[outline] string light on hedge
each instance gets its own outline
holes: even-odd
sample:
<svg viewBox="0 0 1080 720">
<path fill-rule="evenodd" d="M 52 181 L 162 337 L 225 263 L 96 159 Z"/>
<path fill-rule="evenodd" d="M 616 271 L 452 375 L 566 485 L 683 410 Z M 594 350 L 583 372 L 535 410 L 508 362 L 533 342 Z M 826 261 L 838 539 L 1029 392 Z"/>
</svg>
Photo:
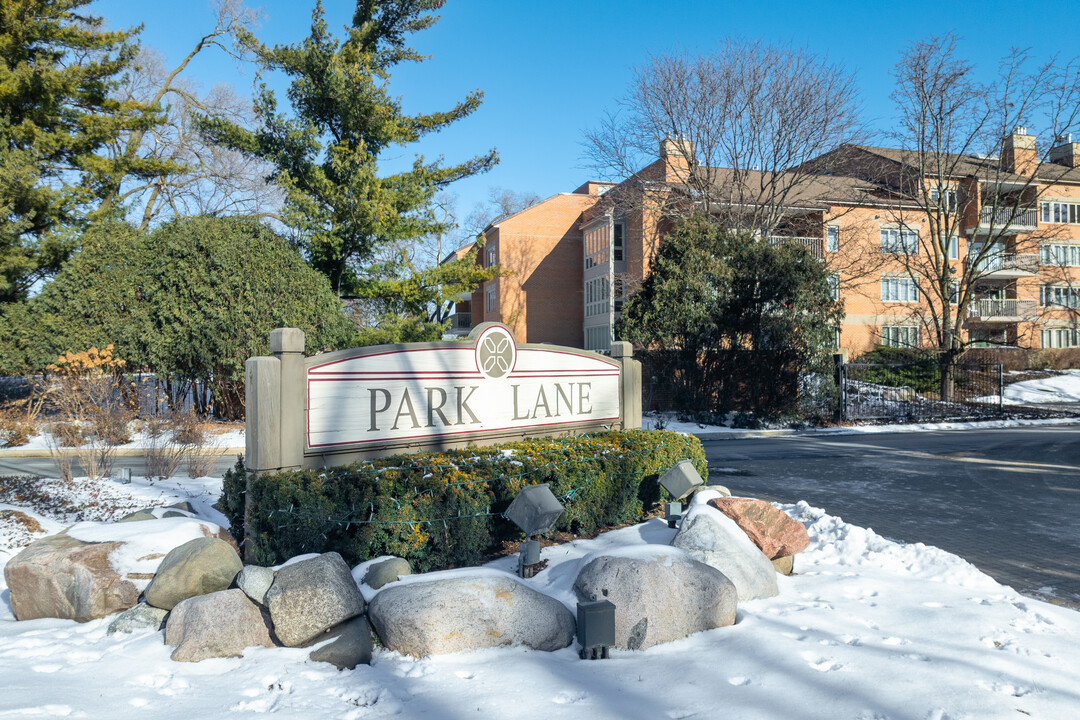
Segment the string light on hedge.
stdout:
<svg viewBox="0 0 1080 720">
<path fill-rule="evenodd" d="M 639 450 L 629 450 L 605 440 L 606 446 L 596 447 L 597 439 L 589 436 L 561 439 L 537 450 L 519 449 L 526 464 L 511 459 L 514 455 L 497 451 L 433 462 L 401 462 L 402 458 L 395 458 L 397 465 L 381 468 L 369 461 L 360 466 L 319 472 L 320 479 L 333 482 L 367 478 L 376 486 L 384 484 L 386 472 L 402 472 L 402 476 L 390 482 L 406 481 L 409 471 L 422 471 L 425 487 L 412 483 L 401 499 L 393 495 L 382 495 L 367 504 L 369 508 L 367 518 L 358 517 L 355 506 L 341 514 L 297 508 L 292 503 L 288 509 L 271 510 L 267 517 L 278 516 L 277 531 L 283 531 L 290 527 L 305 526 L 307 531 L 326 537 L 330 527 L 349 529 L 354 525 L 393 527 L 407 526 L 415 534 L 420 528 L 441 522 L 446 533 L 454 521 L 474 521 L 502 515 L 491 511 L 489 502 L 483 503 L 481 512 L 464 512 L 433 518 L 385 519 L 377 517 L 376 502 L 381 506 L 392 502 L 394 514 L 406 512 L 408 508 L 420 509 L 417 500 L 429 496 L 433 503 L 460 498 L 477 506 L 477 496 L 452 495 L 451 489 L 496 484 L 511 490 L 520 483 L 528 487 L 530 479 L 566 475 L 573 472 L 573 466 L 608 461 L 614 458 L 620 461 L 683 445 L 661 441 Z M 558 497 L 570 507 L 585 496 L 584 490 L 598 478 L 623 478 L 642 475 L 640 471 L 608 472 L 598 474 L 593 473 L 583 482 Z M 564 457 L 528 469 L 527 460 L 551 453 L 558 454 L 562 448 L 569 448 L 576 454 L 582 450 L 593 450 L 588 457 Z M 437 482 L 444 477 L 481 468 L 489 469 L 491 476 L 454 482 Z M 518 466 L 514 472 L 505 473 L 507 462 Z M 485 488 L 488 496 L 496 496 L 490 488 Z M 401 538 L 402 542 L 413 543 L 418 540 Z M 297 544 L 309 544 L 296 537 Z"/>
</svg>

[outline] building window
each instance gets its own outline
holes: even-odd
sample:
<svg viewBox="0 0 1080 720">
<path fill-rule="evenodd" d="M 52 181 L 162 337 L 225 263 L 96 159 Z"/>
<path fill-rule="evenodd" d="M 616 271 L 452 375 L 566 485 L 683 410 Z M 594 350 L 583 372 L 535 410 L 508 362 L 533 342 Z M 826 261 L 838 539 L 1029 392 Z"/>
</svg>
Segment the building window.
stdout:
<svg viewBox="0 0 1080 720">
<path fill-rule="evenodd" d="M 945 189 L 945 202 L 942 209 L 948 212 L 955 212 L 957 205 L 957 197 L 955 189 Z M 929 193 L 930 203 L 934 208 L 941 207 L 940 201 L 941 193 L 938 188 L 932 188 Z"/>
<path fill-rule="evenodd" d="M 493 267 L 497 262 L 497 258 L 496 247 L 493 245 L 489 245 L 486 250 L 487 267 Z"/>
<path fill-rule="evenodd" d="M 1065 266 L 1080 266 L 1080 245 L 1060 244 L 1041 244 L 1039 248 L 1040 264 L 1044 265 L 1064 267 Z"/>
<path fill-rule="evenodd" d="M 611 332 L 608 326 L 602 326 L 600 327 L 592 327 L 584 329 L 585 339 L 585 350 L 593 350 L 606 351 L 610 349 L 611 337 Z"/>
<path fill-rule="evenodd" d="M 833 252 L 838 251 L 839 247 L 839 238 L 840 230 L 838 226 L 834 225 L 830 225 L 826 227 L 826 250 Z"/>
<path fill-rule="evenodd" d="M 969 347 L 979 348 L 998 347 L 1008 345 L 1008 339 L 1006 330 L 1002 329 L 978 329 L 972 330 L 969 336 Z"/>
<path fill-rule="evenodd" d="M 612 296 L 614 304 L 614 311 L 617 313 L 621 313 L 625 298 L 625 287 L 623 275 L 616 275 L 614 278 L 613 291 Z"/>
<path fill-rule="evenodd" d="M 959 244 L 958 237 L 954 236 L 954 237 L 949 238 L 947 245 L 947 255 L 949 259 L 954 260 L 959 259 Z"/>
<path fill-rule="evenodd" d="M 1075 308 L 1080 307 L 1080 289 L 1066 286 L 1059 286 L 1043 285 L 1040 290 L 1040 305 L 1044 307 L 1060 307 Z"/>
<path fill-rule="evenodd" d="M 957 281 L 951 281 L 949 288 L 949 303 L 953 305 L 958 304 L 959 300 L 959 287 Z"/>
<path fill-rule="evenodd" d="M 613 237 L 612 241 L 613 255 L 613 261 L 620 262 L 624 260 L 624 227 L 623 223 L 615 223 L 613 226 Z"/>
<path fill-rule="evenodd" d="M 881 344 L 890 347 L 908 347 L 915 348 L 919 347 L 919 328 L 916 326 L 883 326 L 881 329 Z"/>
<path fill-rule="evenodd" d="M 491 313 L 496 312 L 497 308 L 497 301 L 496 288 L 495 284 L 490 284 L 486 289 L 486 304 L 485 306 L 486 312 Z"/>
<path fill-rule="evenodd" d="M 880 232 L 881 242 L 881 252 L 895 254 L 916 254 L 918 244 L 918 235 L 916 231 L 908 228 L 882 228 Z"/>
<path fill-rule="evenodd" d="M 903 277 L 881 277 L 881 300 L 885 302 L 919 302 L 919 294 L 918 287 L 911 278 Z"/>
<path fill-rule="evenodd" d="M 1041 348 L 1057 348 L 1078 347 L 1078 334 L 1076 330 L 1068 328 L 1052 328 L 1041 330 Z"/>
<path fill-rule="evenodd" d="M 606 276 L 585 281 L 585 317 L 592 317 L 607 314 L 609 309 L 608 303 L 609 299 L 609 290 Z"/>
<path fill-rule="evenodd" d="M 1041 221 L 1045 223 L 1066 224 L 1080 224 L 1080 203 L 1074 203 L 1050 201 L 1045 201 L 1040 203 L 1041 214 Z"/>
<path fill-rule="evenodd" d="M 834 274 L 828 276 L 827 280 L 830 288 L 830 296 L 832 300 L 837 301 L 839 300 L 839 282 L 840 280 L 839 275 Z"/>
<path fill-rule="evenodd" d="M 586 233 L 584 241 L 584 249 L 585 255 L 584 262 L 584 266 L 586 270 L 599 265 L 606 264 L 608 257 L 609 229 L 607 225 L 602 225 L 591 230 Z"/>
</svg>

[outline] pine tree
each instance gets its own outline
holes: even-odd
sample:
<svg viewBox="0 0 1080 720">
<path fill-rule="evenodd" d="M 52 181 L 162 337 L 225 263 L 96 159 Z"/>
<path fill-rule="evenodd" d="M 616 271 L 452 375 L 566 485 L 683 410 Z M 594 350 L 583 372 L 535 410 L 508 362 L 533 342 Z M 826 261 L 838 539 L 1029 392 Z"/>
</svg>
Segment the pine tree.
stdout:
<svg viewBox="0 0 1080 720">
<path fill-rule="evenodd" d="M 86 213 L 117 174 L 166 173 L 170 168 L 161 162 L 128 157 L 106 158 L 98 150 L 129 130 L 149 127 L 160 120 L 155 109 L 136 102 L 120 102 L 109 94 L 130 64 L 138 47 L 132 40 L 139 30 L 103 31 L 101 19 L 78 12 L 92 0 L 5 0 L 0 5 L 0 235 L 0 303 L 23 298 L 34 283 L 56 271 L 77 244 L 76 228 L 87 220 Z"/>
<path fill-rule="evenodd" d="M 446 230 L 431 210 L 434 193 L 454 181 L 490 169 L 498 160 L 494 150 L 455 165 L 444 165 L 441 160 L 429 161 L 418 155 L 407 172 L 380 174 L 379 160 L 389 148 L 406 146 L 473 113 L 481 104 L 482 92 L 474 91 L 448 111 L 414 115 L 404 113 L 399 99 L 391 95 L 388 86 L 392 69 L 403 62 L 421 62 L 424 57 L 406 45 L 407 35 L 434 25 L 443 0 L 360 0 L 343 43 L 329 34 L 321 1 L 314 7 L 310 36 L 296 45 L 269 47 L 250 40 L 265 69 L 282 72 L 292 79 L 287 94 L 294 115 L 279 112 L 275 94 L 263 85 L 255 104 L 261 128 L 252 133 L 220 120 L 204 119 L 203 128 L 222 143 L 273 163 L 277 169 L 274 176 L 286 193 L 285 218 L 298 234 L 301 251 L 313 266 L 325 274 L 340 297 L 392 298 L 401 266 L 377 261 L 379 252 Z"/>
</svg>

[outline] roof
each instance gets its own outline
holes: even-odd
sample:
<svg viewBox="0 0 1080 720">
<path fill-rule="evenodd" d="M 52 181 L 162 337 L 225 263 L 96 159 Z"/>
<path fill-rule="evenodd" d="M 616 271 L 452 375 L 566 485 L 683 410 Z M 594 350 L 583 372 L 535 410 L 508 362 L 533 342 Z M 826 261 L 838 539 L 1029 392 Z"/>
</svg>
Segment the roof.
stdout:
<svg viewBox="0 0 1080 720">
<path fill-rule="evenodd" d="M 1000 157 L 988 155 L 943 153 L 944 161 L 942 165 L 948 176 L 957 178 L 973 176 L 986 179 L 991 178 L 1002 183 L 1026 184 L 1031 181 L 1030 177 L 1005 171 L 1000 164 Z M 897 164 L 908 165 L 914 164 L 918 153 L 914 150 L 858 145 L 852 145 L 839 148 L 853 148 L 879 157 Z M 1039 166 L 1040 174 L 1037 180 L 1044 182 L 1080 182 L 1080 168 L 1073 168 L 1044 160 Z"/>
</svg>

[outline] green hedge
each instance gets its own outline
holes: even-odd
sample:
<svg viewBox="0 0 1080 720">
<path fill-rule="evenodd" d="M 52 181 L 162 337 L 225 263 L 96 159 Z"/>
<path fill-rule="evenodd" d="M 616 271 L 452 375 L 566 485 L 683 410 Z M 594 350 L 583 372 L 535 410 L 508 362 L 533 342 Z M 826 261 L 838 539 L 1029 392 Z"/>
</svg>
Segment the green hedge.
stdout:
<svg viewBox="0 0 1080 720">
<path fill-rule="evenodd" d="M 691 459 L 702 477 L 707 478 L 707 462 L 698 438 L 669 432 L 636 430 L 561 438 L 532 439 L 489 447 L 399 456 L 335 468 L 262 475 L 251 485 L 249 537 L 257 564 L 272 565 L 302 553 L 338 551 L 350 565 L 388 553 L 408 559 L 417 571 L 474 565 L 500 548 L 503 541 L 522 537 L 516 527 L 500 515 L 523 486 L 547 482 L 566 507 L 555 529 L 586 534 L 640 519 L 664 494 L 656 481 L 660 473 L 681 459 Z M 246 476 L 240 463 L 226 474 L 220 506 L 238 539 L 243 536 Z"/>
</svg>

